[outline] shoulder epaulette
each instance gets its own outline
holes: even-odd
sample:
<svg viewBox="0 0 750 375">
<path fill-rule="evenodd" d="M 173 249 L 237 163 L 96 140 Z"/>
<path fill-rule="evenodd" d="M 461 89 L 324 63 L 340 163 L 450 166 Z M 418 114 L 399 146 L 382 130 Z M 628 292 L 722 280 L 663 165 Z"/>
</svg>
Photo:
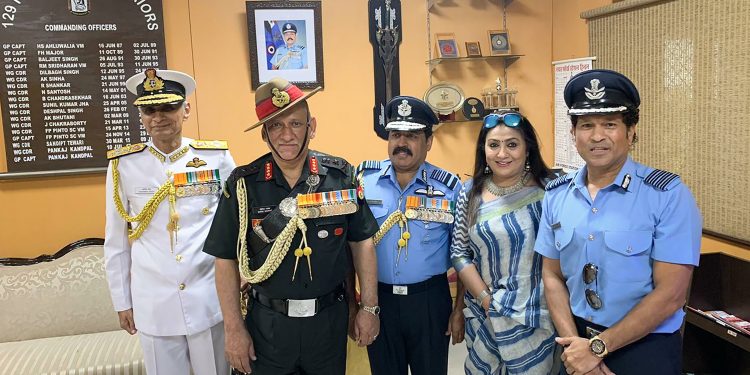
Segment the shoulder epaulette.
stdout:
<svg viewBox="0 0 750 375">
<path fill-rule="evenodd" d="M 219 140 L 195 140 L 189 144 L 193 149 L 211 150 L 228 150 L 228 142 Z"/>
<path fill-rule="evenodd" d="M 572 180 L 574 174 L 570 173 L 561 176 L 551 181 L 545 186 L 545 190 L 548 191 L 552 190 L 567 183 Z"/>
<path fill-rule="evenodd" d="M 315 156 L 319 159 L 321 164 L 325 166 L 330 168 L 334 168 L 344 172 L 348 174 L 350 165 L 346 160 L 342 158 L 320 153 L 316 153 Z"/>
<path fill-rule="evenodd" d="M 134 144 L 123 146 L 119 148 L 111 150 L 107 152 L 107 159 L 114 159 L 123 156 L 140 152 L 146 149 L 146 144 L 142 143 L 137 143 L 139 144 Z"/>
<path fill-rule="evenodd" d="M 431 172 L 430 177 L 432 179 L 438 181 L 442 183 L 450 189 L 453 190 L 459 181 L 459 178 L 455 175 L 451 173 L 441 169 L 435 169 Z"/>
<path fill-rule="evenodd" d="M 364 170 L 380 170 L 381 168 L 381 162 L 377 160 L 366 160 L 362 162 L 361 162 L 357 168 L 357 173 Z"/>
<path fill-rule="evenodd" d="M 647 175 L 643 182 L 647 184 L 664 191 L 668 190 L 668 186 L 676 179 L 679 178 L 679 175 L 666 171 L 658 169 L 655 169 Z"/>
</svg>

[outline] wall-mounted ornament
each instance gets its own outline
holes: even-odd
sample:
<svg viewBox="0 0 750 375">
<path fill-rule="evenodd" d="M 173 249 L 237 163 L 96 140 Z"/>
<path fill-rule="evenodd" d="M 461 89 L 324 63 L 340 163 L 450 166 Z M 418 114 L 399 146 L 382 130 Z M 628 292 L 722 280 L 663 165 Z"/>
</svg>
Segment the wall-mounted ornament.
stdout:
<svg viewBox="0 0 750 375">
<path fill-rule="evenodd" d="M 388 139 L 388 133 L 385 129 L 386 122 L 385 113 L 385 104 L 393 97 L 400 94 L 400 81 L 398 51 L 399 45 L 402 39 L 401 16 L 401 0 L 368 0 L 368 8 L 370 42 L 373 46 L 375 101 L 373 112 L 374 130 L 381 139 Z"/>
</svg>

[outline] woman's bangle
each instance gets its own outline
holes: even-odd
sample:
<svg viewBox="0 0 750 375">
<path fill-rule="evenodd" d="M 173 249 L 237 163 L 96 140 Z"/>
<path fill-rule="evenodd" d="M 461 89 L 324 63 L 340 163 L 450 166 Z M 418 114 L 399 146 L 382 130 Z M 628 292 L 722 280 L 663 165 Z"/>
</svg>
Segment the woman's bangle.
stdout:
<svg viewBox="0 0 750 375">
<path fill-rule="evenodd" d="M 484 289 L 480 294 L 479 293 L 478 300 L 481 305 L 485 298 L 490 297 L 491 295 L 490 291 L 488 289 Z"/>
</svg>

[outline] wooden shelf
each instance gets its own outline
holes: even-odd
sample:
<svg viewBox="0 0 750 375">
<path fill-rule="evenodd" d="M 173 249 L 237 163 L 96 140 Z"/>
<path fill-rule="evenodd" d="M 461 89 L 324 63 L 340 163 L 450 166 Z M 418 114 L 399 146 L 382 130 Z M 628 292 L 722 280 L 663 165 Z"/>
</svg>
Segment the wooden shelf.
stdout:
<svg viewBox="0 0 750 375">
<path fill-rule="evenodd" d="M 693 325 L 745 350 L 750 352 L 750 336 L 743 332 L 738 330 L 731 326 L 711 317 L 703 315 L 688 308 L 686 314 L 686 322 Z"/>
<path fill-rule="evenodd" d="M 492 56 L 470 57 L 444 58 L 438 58 L 429 60 L 425 62 L 429 67 L 430 73 L 440 64 L 444 62 L 467 62 L 490 61 L 504 61 L 506 68 L 514 62 L 520 57 L 525 56 L 518 54 L 508 54 L 510 55 Z"/>
<path fill-rule="evenodd" d="M 428 11 L 429 9 L 431 12 L 432 8 L 441 0 L 427 0 Z M 503 0 L 504 7 L 505 6 L 506 6 L 514 0 Z"/>
</svg>

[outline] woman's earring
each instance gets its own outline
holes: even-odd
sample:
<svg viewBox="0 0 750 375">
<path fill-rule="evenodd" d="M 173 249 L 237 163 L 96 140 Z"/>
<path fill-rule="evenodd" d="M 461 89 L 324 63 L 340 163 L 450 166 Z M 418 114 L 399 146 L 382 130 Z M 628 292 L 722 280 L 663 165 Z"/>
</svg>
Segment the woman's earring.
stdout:
<svg viewBox="0 0 750 375">
<path fill-rule="evenodd" d="M 490 174 L 491 172 L 491 171 L 488 165 L 486 165 L 484 169 L 484 174 Z"/>
<path fill-rule="evenodd" d="M 527 172 L 531 171 L 530 170 L 530 164 L 528 159 L 526 159 L 524 170 Z"/>
</svg>

